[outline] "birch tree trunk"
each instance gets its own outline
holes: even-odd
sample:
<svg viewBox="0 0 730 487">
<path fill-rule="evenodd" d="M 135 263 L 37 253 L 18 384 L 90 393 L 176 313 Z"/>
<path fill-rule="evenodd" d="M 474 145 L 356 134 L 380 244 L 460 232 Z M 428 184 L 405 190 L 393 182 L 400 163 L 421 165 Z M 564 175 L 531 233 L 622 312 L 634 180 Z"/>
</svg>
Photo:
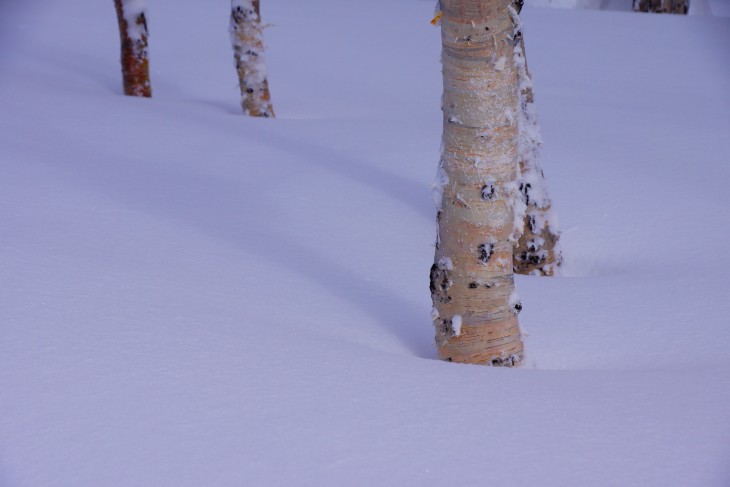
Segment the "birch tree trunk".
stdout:
<svg viewBox="0 0 730 487">
<path fill-rule="evenodd" d="M 519 188 L 526 207 L 523 233 L 515 250 L 513 265 L 515 273 L 549 276 L 555 275 L 561 262 L 561 255 L 559 245 L 559 229 L 557 219 L 553 214 L 551 201 L 549 197 L 543 171 L 539 159 L 539 152 L 542 141 L 534 100 L 532 80 L 527 65 L 521 24 L 517 15 L 522 4 L 516 2 L 514 20 L 516 24 L 514 57 L 519 80 L 519 113 L 518 117 L 519 135 L 518 145 L 521 175 Z"/>
<path fill-rule="evenodd" d="M 510 14 L 512 0 L 441 0 L 441 20 L 443 80 L 443 142 L 435 195 L 439 203 L 437 244 L 430 279 L 438 356 L 447 361 L 506 366 L 519 365 L 524 353 L 517 316 L 521 308 L 513 283 L 513 248 L 521 231 L 524 210 L 516 181 L 518 168 L 518 75 L 514 60 L 514 16 Z"/>
<path fill-rule="evenodd" d="M 232 0 L 231 4 L 230 33 L 234 54 L 235 65 L 238 76 L 241 95 L 241 104 L 244 114 L 259 117 L 274 117 L 274 111 L 271 103 L 267 75 L 267 71 L 264 61 L 263 27 L 260 20 L 260 0 Z"/>
<path fill-rule="evenodd" d="M 689 0 L 634 0 L 633 7 L 635 11 L 659 13 L 687 14 L 689 7 Z"/>
<path fill-rule="evenodd" d="M 151 97 L 152 92 L 149 74 L 148 47 L 147 47 L 148 33 L 145 10 L 143 4 L 140 0 L 114 0 L 118 20 L 121 46 L 121 59 L 124 93 L 129 96 Z"/>
</svg>

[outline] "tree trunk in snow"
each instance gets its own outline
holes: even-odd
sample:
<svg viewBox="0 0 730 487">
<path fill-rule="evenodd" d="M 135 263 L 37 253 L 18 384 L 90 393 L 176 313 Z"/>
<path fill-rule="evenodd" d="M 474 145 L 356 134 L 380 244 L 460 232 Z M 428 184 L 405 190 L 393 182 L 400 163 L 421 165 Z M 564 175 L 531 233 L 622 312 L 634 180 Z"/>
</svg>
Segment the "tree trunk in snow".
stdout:
<svg viewBox="0 0 730 487">
<path fill-rule="evenodd" d="M 259 117 L 274 117 L 274 111 L 270 99 L 266 67 L 264 61 L 263 27 L 260 18 L 260 0 L 232 0 L 231 5 L 230 33 L 234 54 L 235 66 L 237 71 L 242 99 L 241 104 L 244 114 Z"/>
<path fill-rule="evenodd" d="M 561 262 L 559 243 L 559 230 L 557 220 L 553 214 L 551 201 L 548 195 L 546 182 L 539 160 L 539 151 L 542 141 L 534 103 L 533 87 L 527 66 L 521 25 L 515 16 L 517 24 L 515 39 L 518 43 L 515 47 L 515 59 L 519 80 L 519 112 L 518 116 L 519 140 L 518 144 L 521 176 L 519 189 L 526 207 L 523 233 L 515 250 L 514 259 L 514 273 L 553 276 Z M 520 10 L 521 4 L 516 4 L 516 12 Z"/>
<path fill-rule="evenodd" d="M 140 0 L 114 0 L 119 26 L 121 46 L 121 60 L 124 91 L 125 95 L 134 96 L 151 97 L 151 85 L 149 77 L 149 65 L 147 47 L 148 34 L 145 10 Z"/>
<path fill-rule="evenodd" d="M 512 366 L 520 364 L 524 353 L 517 316 L 521 308 L 513 283 L 513 248 L 521 231 L 524 209 L 517 184 L 518 158 L 518 76 L 514 56 L 515 13 L 509 0 L 441 0 L 442 59 L 444 90 L 442 102 L 444 116 L 442 150 L 434 196 L 438 201 L 438 233 L 435 258 L 430 277 L 436 340 L 439 355 L 443 360 L 491 365 Z"/>
<path fill-rule="evenodd" d="M 689 6 L 689 0 L 634 0 L 633 7 L 635 11 L 659 13 L 688 14 Z"/>
</svg>

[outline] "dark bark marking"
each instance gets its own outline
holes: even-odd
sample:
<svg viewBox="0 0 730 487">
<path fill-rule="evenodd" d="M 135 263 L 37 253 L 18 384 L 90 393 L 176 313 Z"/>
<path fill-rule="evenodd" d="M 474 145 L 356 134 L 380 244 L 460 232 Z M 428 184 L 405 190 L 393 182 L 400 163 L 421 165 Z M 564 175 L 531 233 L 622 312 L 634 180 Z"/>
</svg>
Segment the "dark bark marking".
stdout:
<svg viewBox="0 0 730 487">
<path fill-rule="evenodd" d="M 489 243 L 484 243 L 479 245 L 478 250 L 478 257 L 481 263 L 487 264 L 494 252 L 493 244 Z"/>
</svg>

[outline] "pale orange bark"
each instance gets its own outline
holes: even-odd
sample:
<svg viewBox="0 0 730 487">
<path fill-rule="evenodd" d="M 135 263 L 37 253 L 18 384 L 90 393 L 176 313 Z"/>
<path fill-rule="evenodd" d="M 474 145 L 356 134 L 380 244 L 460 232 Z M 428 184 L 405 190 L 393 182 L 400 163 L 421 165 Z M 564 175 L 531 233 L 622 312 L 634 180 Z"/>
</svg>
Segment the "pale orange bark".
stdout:
<svg viewBox="0 0 730 487">
<path fill-rule="evenodd" d="M 513 250 L 522 220 L 515 221 L 515 204 L 520 201 L 516 181 L 518 161 L 517 150 L 517 125 L 514 120 L 518 105 L 517 73 L 513 61 L 513 23 L 508 11 L 512 0 L 441 0 L 442 57 L 444 85 L 443 106 L 444 117 L 443 144 L 438 185 L 441 196 L 438 237 L 434 264 L 431 269 L 431 291 L 434 308 L 433 315 L 439 356 L 444 360 L 491 365 L 512 366 L 520 364 L 524 353 L 517 316 L 521 306 L 515 292 L 512 272 Z"/>
</svg>

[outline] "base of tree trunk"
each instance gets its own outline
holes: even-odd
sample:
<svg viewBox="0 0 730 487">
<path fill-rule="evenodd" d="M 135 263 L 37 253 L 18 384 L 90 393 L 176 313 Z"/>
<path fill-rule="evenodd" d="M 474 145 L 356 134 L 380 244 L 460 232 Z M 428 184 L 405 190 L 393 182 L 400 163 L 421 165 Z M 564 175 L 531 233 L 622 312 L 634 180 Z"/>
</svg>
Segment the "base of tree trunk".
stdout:
<svg viewBox="0 0 730 487">
<path fill-rule="evenodd" d="M 125 11 L 124 0 L 115 0 L 115 6 L 118 18 L 121 47 L 121 59 L 124 93 L 128 96 L 151 97 L 152 92 L 149 74 L 148 44 L 148 32 L 145 11 L 133 12 Z"/>
<path fill-rule="evenodd" d="M 260 18 L 260 0 L 232 0 L 232 5 L 229 31 L 234 52 L 234 60 L 239 82 L 241 97 L 241 106 L 245 115 L 271 118 L 275 116 L 270 94 L 264 55 L 263 28 Z"/>
<path fill-rule="evenodd" d="M 553 232 L 549 226 L 535 233 L 535 217 L 527 213 L 524 231 L 516 247 L 513 262 L 515 274 L 528 275 L 553 276 L 557 274 L 557 268 L 561 262 L 561 255 L 558 248 L 559 234 Z M 550 208 L 542 209 L 549 214 Z"/>
<path fill-rule="evenodd" d="M 689 0 L 635 0 L 633 7 L 635 11 L 657 13 L 687 14 L 689 9 Z"/>
<path fill-rule="evenodd" d="M 511 317 L 504 321 L 490 324 L 480 324 L 476 326 L 462 325 L 457 340 L 453 335 L 451 323 L 444 324 L 442 333 L 436 338 L 439 357 L 443 360 L 460 363 L 467 363 L 481 365 L 512 367 L 519 366 L 524 357 L 524 350 L 519 327 L 516 317 Z"/>
</svg>

